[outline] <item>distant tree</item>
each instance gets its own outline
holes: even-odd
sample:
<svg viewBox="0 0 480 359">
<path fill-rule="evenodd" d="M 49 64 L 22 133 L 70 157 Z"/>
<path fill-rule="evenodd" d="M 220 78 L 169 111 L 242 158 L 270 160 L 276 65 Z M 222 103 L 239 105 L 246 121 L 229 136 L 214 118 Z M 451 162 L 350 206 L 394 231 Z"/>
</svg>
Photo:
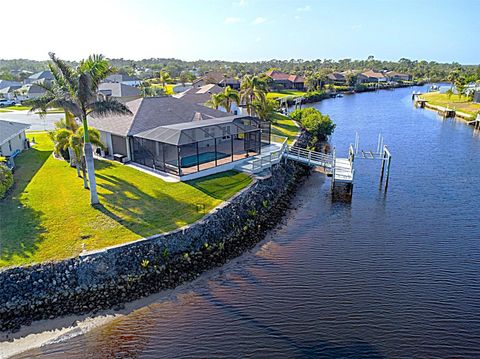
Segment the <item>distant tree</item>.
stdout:
<svg viewBox="0 0 480 359">
<path fill-rule="evenodd" d="M 328 115 L 324 115 L 319 111 L 313 108 L 307 108 L 303 109 L 299 109 L 292 112 L 290 116 L 299 123 L 306 130 L 310 133 L 318 140 L 325 140 L 333 133 L 336 126 L 331 120 Z"/>
<path fill-rule="evenodd" d="M 274 122 L 275 116 L 279 110 L 279 104 L 276 100 L 265 98 L 264 99 L 254 100 L 253 105 L 254 110 L 257 117 L 264 121 Z"/>
<path fill-rule="evenodd" d="M 232 104 L 237 104 L 237 108 L 240 104 L 240 96 L 239 92 L 227 86 L 222 93 L 223 97 L 222 98 L 222 107 L 224 107 L 227 113 L 231 113 L 231 110 Z"/>
<path fill-rule="evenodd" d="M 180 73 L 179 80 L 183 87 L 184 85 L 185 87 L 185 83 L 188 82 L 190 77 L 189 78 L 189 73 L 187 71 L 183 71 Z"/>
<path fill-rule="evenodd" d="M 161 85 L 162 83 L 163 88 L 165 88 L 167 83 L 168 83 L 172 80 L 169 73 L 165 71 L 161 70 L 163 71 L 160 71 L 159 78 Z"/>
<path fill-rule="evenodd" d="M 357 84 L 357 77 L 354 73 L 350 72 L 345 75 L 346 83 L 348 86 L 353 87 Z"/>
<path fill-rule="evenodd" d="M 249 115 L 254 115 L 254 108 L 253 103 L 255 100 L 260 101 L 265 101 L 266 95 L 268 88 L 266 82 L 257 76 L 245 75 L 241 82 L 241 86 L 240 93 L 241 99 L 245 104 L 247 111 Z"/>
<path fill-rule="evenodd" d="M 225 100 L 224 98 L 224 94 L 223 93 L 220 93 L 216 94 L 212 94 L 210 99 L 206 104 L 207 106 L 212 108 L 217 109 L 223 105 Z"/>
<path fill-rule="evenodd" d="M 449 101 L 450 100 L 453 94 L 454 94 L 452 88 L 449 88 L 445 93 L 448 97 Z"/>
</svg>

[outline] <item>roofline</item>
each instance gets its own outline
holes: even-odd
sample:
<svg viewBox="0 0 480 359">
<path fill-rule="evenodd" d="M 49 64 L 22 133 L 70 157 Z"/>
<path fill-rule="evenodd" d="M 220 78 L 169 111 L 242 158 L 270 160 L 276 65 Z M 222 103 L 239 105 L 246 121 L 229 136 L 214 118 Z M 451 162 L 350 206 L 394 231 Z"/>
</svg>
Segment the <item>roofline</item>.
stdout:
<svg viewBox="0 0 480 359">
<path fill-rule="evenodd" d="M 18 135 L 23 132 L 31 126 L 30 124 L 26 124 L 18 122 L 2 120 L 3 121 L 5 122 L 17 124 L 24 125 L 24 127 L 20 130 L 4 140 L 3 142 L 0 142 L 0 145 L 2 145 L 9 141 Z"/>
</svg>

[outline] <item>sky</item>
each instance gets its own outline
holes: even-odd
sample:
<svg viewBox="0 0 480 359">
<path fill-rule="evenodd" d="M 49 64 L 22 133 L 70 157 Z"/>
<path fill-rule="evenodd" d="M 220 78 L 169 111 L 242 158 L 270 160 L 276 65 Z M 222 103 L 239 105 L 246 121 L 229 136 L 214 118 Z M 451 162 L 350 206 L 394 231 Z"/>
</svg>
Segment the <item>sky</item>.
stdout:
<svg viewBox="0 0 480 359">
<path fill-rule="evenodd" d="M 100 53 L 110 58 L 140 59 L 145 58 L 177 58 L 185 60 L 212 59 L 236 61 L 251 61 L 275 59 L 366 59 L 370 54 L 381 60 L 397 60 L 403 57 L 421 60 L 470 64 L 480 64 L 480 0 L 227 0 L 25 0 L 19 1 L 3 0 L 1 4 L 1 23 L 8 32 L 4 34 L 0 52 L 0 59 L 25 58 L 39 60 L 47 59 L 49 50 L 55 52 L 59 57 L 69 60 L 79 60 L 93 53 Z"/>
</svg>

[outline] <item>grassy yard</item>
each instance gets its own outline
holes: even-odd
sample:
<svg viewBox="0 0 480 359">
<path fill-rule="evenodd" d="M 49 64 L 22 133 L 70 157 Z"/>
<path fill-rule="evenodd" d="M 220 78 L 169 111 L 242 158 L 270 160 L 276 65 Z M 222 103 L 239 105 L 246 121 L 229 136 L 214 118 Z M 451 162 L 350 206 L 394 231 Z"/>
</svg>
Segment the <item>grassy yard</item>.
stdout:
<svg viewBox="0 0 480 359">
<path fill-rule="evenodd" d="M 267 98 L 275 99 L 289 96 L 298 97 L 303 96 L 307 93 L 306 92 L 295 90 L 278 90 L 280 91 L 268 92 L 267 94 Z"/>
<path fill-rule="evenodd" d="M 291 144 L 296 137 L 300 133 L 300 128 L 288 117 L 284 115 L 278 114 L 278 118 L 272 126 L 272 133 L 281 136 L 288 137 L 288 143 Z"/>
<path fill-rule="evenodd" d="M 437 92 L 433 92 L 427 93 L 421 95 L 422 98 L 428 101 L 428 103 L 433 105 L 454 108 L 462 112 L 473 115 L 480 111 L 480 104 L 473 103 L 472 101 L 467 101 L 467 98 L 464 96 L 460 98 L 460 96 L 454 94 L 449 98 L 447 94 L 441 94 Z"/>
<path fill-rule="evenodd" d="M 0 107 L 0 112 L 4 112 L 21 111 L 28 111 L 32 108 L 29 106 L 25 106 L 21 105 L 19 106 L 9 106 L 1 108 Z M 64 110 L 62 109 L 50 109 L 46 112 L 49 113 L 64 113 Z"/>
<path fill-rule="evenodd" d="M 70 167 L 65 161 L 55 159 L 51 154 L 52 143 L 47 134 L 38 132 L 33 135 L 37 143 L 34 148 L 24 152 L 17 159 L 14 190 L 9 196 L 0 202 L 0 267 L 26 264 L 74 256 L 81 252 L 83 243 L 87 250 L 91 250 L 127 242 L 143 237 L 171 230 L 200 219 L 204 215 L 203 210 L 198 210 L 197 205 L 202 205 L 207 212 L 251 183 L 251 177 L 232 171 L 184 183 L 166 183 L 160 179 L 120 164 L 108 161 L 96 161 L 98 189 L 101 205 L 96 208 L 89 206 L 89 192 L 82 187 L 82 179 L 77 177 L 75 169 Z"/>
</svg>

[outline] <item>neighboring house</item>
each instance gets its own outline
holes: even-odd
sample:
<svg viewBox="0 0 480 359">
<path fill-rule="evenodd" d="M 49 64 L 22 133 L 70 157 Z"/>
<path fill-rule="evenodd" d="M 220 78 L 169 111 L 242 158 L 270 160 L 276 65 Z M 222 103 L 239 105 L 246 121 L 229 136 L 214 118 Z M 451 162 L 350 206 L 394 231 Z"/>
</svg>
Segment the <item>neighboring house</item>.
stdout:
<svg viewBox="0 0 480 359">
<path fill-rule="evenodd" d="M 91 117 L 89 124 L 100 131 L 102 141 L 106 144 L 110 155 L 116 158 L 123 155 L 127 161 L 185 180 L 231 169 L 240 161 L 260 153 L 263 140 L 269 144 L 270 132 L 270 124 L 248 116 L 228 116 L 223 112 L 171 97 L 153 97 L 138 99 L 127 103 L 132 115 L 112 115 L 104 117 Z"/>
<path fill-rule="evenodd" d="M 36 84 L 27 84 L 14 91 L 15 97 L 15 98 L 21 101 L 33 99 L 40 97 L 46 93 L 45 89 L 41 87 Z"/>
<path fill-rule="evenodd" d="M 5 87 L 0 89 L 0 98 L 11 100 L 15 100 L 17 99 L 16 95 L 16 91 L 21 88 L 21 85 L 13 85 L 11 86 Z"/>
<path fill-rule="evenodd" d="M 141 81 L 138 77 L 122 74 L 112 74 L 104 79 L 103 83 L 119 83 L 130 86 L 139 86 L 141 85 Z"/>
<path fill-rule="evenodd" d="M 386 76 L 383 73 L 374 71 L 372 70 L 368 70 L 357 75 L 357 81 L 361 83 L 374 82 L 386 82 L 387 80 Z"/>
<path fill-rule="evenodd" d="M 201 86 L 197 87 L 197 86 L 192 87 L 181 93 L 173 95 L 173 97 L 196 104 L 200 105 L 204 105 L 210 100 L 212 95 L 220 93 L 225 89 L 215 84 L 209 84 Z M 241 110 L 235 105 L 237 104 L 232 104 L 231 108 L 232 114 L 240 114 Z M 224 108 L 219 108 L 219 110 L 226 112 Z"/>
<path fill-rule="evenodd" d="M 141 97 L 140 90 L 133 86 L 126 85 L 122 83 L 117 83 L 111 82 L 113 83 L 100 83 L 98 87 L 98 93 L 100 97 L 104 99 L 108 98 L 112 98 L 120 102 L 125 104 L 127 102 L 137 99 Z"/>
<path fill-rule="evenodd" d="M 0 79 L 0 90 L 9 87 L 16 86 L 20 87 L 22 84 L 20 82 L 5 80 Z"/>
<path fill-rule="evenodd" d="M 279 71 L 275 70 L 271 70 L 266 73 L 267 77 L 268 76 L 272 79 L 273 87 L 280 89 L 291 89 L 304 90 L 305 86 L 304 87 L 305 80 L 303 76 L 297 75 L 292 75 Z"/>
<path fill-rule="evenodd" d="M 396 81 L 394 82 L 403 81 L 407 81 L 411 80 L 411 76 L 407 74 L 400 73 L 393 71 L 387 71 L 385 74 L 386 78 L 387 76 L 388 81 Z"/>
<path fill-rule="evenodd" d="M 478 91 L 475 91 L 473 98 L 473 102 L 475 103 L 479 103 L 480 105 L 480 90 L 476 90 Z"/>
<path fill-rule="evenodd" d="M 233 89 L 240 89 L 240 82 L 239 80 L 216 71 L 210 71 L 203 76 L 193 82 L 192 85 L 195 87 L 200 87 L 209 84 L 216 84 L 221 87 L 225 87 L 229 86 Z"/>
<path fill-rule="evenodd" d="M 25 130 L 31 126 L 27 124 L 14 122 L 6 120 L 0 120 L 0 156 L 6 157 L 11 156 L 19 152 L 23 151 L 26 147 L 26 139 Z"/>
<path fill-rule="evenodd" d="M 342 85 L 346 83 L 346 79 L 345 75 L 339 72 L 334 72 L 327 75 L 328 82 L 335 84 L 339 84 Z"/>
<path fill-rule="evenodd" d="M 51 72 L 46 70 L 47 71 L 43 71 L 35 73 L 31 75 L 23 81 L 25 85 L 29 84 L 42 83 L 50 84 L 54 79 L 54 78 Z"/>
<path fill-rule="evenodd" d="M 195 86 L 189 88 L 183 92 L 173 95 L 173 97 L 187 101 L 196 104 L 203 105 L 211 99 L 211 95 L 220 93 L 224 91 L 224 89 L 216 84 L 205 84 L 207 85 L 199 86 L 195 85 Z"/>
</svg>

